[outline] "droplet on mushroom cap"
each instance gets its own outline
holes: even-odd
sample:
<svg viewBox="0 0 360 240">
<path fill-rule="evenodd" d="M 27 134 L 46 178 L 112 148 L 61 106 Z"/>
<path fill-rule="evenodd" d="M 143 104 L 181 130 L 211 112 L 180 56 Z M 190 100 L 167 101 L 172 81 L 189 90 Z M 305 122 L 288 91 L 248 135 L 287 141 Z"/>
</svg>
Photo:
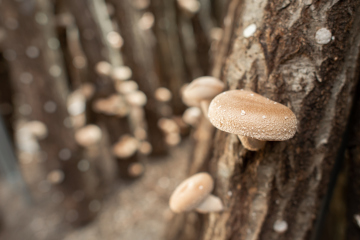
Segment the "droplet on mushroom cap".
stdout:
<svg viewBox="0 0 360 240">
<path fill-rule="evenodd" d="M 277 103 L 251 91 L 237 90 L 231 90 L 218 95 L 212 101 L 210 105 L 208 114 L 210 122 L 217 128 L 223 131 L 239 135 L 253 138 L 264 141 L 283 141 L 292 138 L 296 132 L 297 126 L 297 122 L 296 117 L 292 111 L 287 107 L 281 104 L 274 104 Z"/>
<path fill-rule="evenodd" d="M 180 184 L 175 190 L 170 198 L 169 204 L 172 211 L 177 213 L 186 211 L 190 211 L 198 206 L 210 193 L 213 189 L 213 185 L 214 185 L 212 177 L 207 173 L 201 172 L 203 173 L 198 173 L 187 179 Z"/>
</svg>

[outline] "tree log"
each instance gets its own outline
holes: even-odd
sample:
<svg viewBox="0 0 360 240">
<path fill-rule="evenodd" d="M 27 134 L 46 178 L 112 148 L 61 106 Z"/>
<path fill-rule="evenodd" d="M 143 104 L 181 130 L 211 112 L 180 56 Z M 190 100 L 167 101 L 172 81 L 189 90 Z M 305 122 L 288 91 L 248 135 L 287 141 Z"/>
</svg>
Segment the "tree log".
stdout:
<svg viewBox="0 0 360 240">
<path fill-rule="evenodd" d="M 216 178 L 215 194 L 223 200 L 225 211 L 206 215 L 202 218 L 204 225 L 201 239 L 208 240 L 236 239 L 244 240 L 267 239 L 301 240 L 310 238 L 316 217 L 328 184 L 329 178 L 350 111 L 358 74 L 357 64 L 359 60 L 360 32 L 360 3 L 355 1 L 300 1 L 232 0 L 229 5 L 229 10 L 225 22 L 224 38 L 218 52 L 219 56 L 227 56 L 225 61 L 221 58 L 215 59 L 214 76 L 222 74 L 222 78 L 227 84 L 229 89 L 248 89 L 290 107 L 298 118 L 298 130 L 294 138 L 285 142 L 268 142 L 264 150 L 253 152 L 248 151 L 242 147 L 236 136 L 217 130 L 214 142 L 214 150 L 210 166 L 212 175 Z M 286 226 L 283 232 L 279 230 L 278 225 Z M 187 239 L 177 235 L 172 239 Z M 208 140 L 200 138 L 202 142 Z M 175 232 L 180 229 L 171 229 Z"/>
</svg>

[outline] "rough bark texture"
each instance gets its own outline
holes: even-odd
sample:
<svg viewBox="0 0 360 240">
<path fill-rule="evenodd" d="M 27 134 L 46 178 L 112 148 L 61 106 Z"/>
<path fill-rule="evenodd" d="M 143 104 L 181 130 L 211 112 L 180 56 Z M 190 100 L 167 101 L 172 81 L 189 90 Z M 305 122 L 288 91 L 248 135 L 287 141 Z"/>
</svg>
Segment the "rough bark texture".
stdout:
<svg viewBox="0 0 360 240">
<path fill-rule="evenodd" d="M 250 240 L 261 239 L 285 239 L 301 240 L 310 238 L 317 213 L 326 189 L 330 174 L 350 110 L 358 73 L 357 64 L 359 59 L 360 29 L 360 3 L 356 1 L 296 1 L 234 0 L 230 2 L 228 14 L 224 22 L 225 26 L 223 44 L 218 51 L 218 58 L 214 64 L 213 74 L 217 77 L 223 69 L 222 79 L 227 83 L 229 89 L 249 89 L 271 99 L 279 102 L 291 108 L 298 118 L 298 131 L 294 138 L 285 142 L 268 142 L 264 150 L 256 152 L 249 152 L 242 147 L 235 135 L 217 131 L 211 163 L 211 172 L 216 180 L 215 194 L 223 200 L 226 210 L 221 213 L 214 213 L 203 216 L 204 226 L 201 239 L 211 240 L 230 239 Z M 328 44 L 318 44 L 315 38 L 316 32 L 321 28 L 327 28 L 333 35 Z M 288 226 L 286 231 L 282 233 L 275 231 L 274 225 L 277 220 L 286 222 Z M 257 25 L 254 35 L 246 38 L 242 32 L 251 24 Z M 172 239 L 191 239 L 178 234 Z M 198 139 L 203 142 L 209 139 Z M 177 232 L 176 228 L 170 232 Z M 227 56 L 225 62 L 223 56 Z"/>
<path fill-rule="evenodd" d="M 347 167 L 346 170 L 347 177 L 346 200 L 347 211 L 346 212 L 346 240 L 353 240 L 360 239 L 360 208 L 359 204 L 360 198 L 360 181 L 359 177 L 360 171 L 360 110 L 360 94 L 358 94 L 356 102 L 354 108 L 354 116 L 352 120 L 353 125 L 350 128 L 350 134 L 346 158 Z M 360 88 L 358 85 L 358 93 Z"/>
</svg>

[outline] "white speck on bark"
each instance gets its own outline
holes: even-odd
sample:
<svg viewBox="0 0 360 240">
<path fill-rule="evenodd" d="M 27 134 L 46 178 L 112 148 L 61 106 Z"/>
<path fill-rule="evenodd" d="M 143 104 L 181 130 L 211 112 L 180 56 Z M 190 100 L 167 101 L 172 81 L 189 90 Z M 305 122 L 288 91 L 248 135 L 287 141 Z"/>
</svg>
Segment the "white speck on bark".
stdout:
<svg viewBox="0 0 360 240">
<path fill-rule="evenodd" d="M 283 232 L 287 231 L 288 227 L 288 225 L 286 221 L 280 220 L 276 220 L 273 227 L 274 230 L 279 233 L 283 233 Z"/>
<path fill-rule="evenodd" d="M 332 34 L 331 33 L 328 29 L 324 28 L 319 29 L 316 33 L 315 38 L 315 39 L 318 44 L 326 44 L 330 42 L 332 38 Z"/>
<path fill-rule="evenodd" d="M 245 38 L 249 38 L 249 37 L 253 36 L 256 31 L 257 28 L 255 24 L 252 24 L 250 25 L 244 29 L 243 34 Z"/>
</svg>

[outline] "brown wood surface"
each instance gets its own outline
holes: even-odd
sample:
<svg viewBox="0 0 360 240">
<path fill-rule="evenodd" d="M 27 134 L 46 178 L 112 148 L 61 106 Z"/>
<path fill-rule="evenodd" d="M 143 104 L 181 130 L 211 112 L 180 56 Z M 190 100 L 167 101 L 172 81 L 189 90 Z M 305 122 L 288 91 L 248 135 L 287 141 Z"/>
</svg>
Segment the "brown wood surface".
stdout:
<svg viewBox="0 0 360 240">
<path fill-rule="evenodd" d="M 225 207 L 225 212 L 204 215 L 199 222 L 204 224 L 200 238 L 183 234 L 180 224 L 169 230 L 174 239 L 197 239 L 210 240 L 235 239 L 239 240 L 272 239 L 296 240 L 309 239 L 322 201 L 350 111 L 358 74 L 360 35 L 360 3 L 356 1 L 270 1 L 234 0 L 230 2 L 221 48 L 218 50 L 219 58 L 215 59 L 213 74 L 222 76 L 229 89 L 237 89 L 246 88 L 285 105 L 291 108 L 298 118 L 298 131 L 293 139 L 283 142 L 268 142 L 264 150 L 256 152 L 247 151 L 241 145 L 236 136 L 217 130 L 214 142 L 213 155 L 210 166 L 212 174 L 216 180 L 215 194 L 223 200 Z M 328 44 L 318 44 L 315 39 L 316 32 L 321 28 L 329 29 L 333 37 Z M 285 221 L 288 225 L 288 230 L 282 233 L 274 231 L 274 223 L 278 220 Z M 243 30 L 251 24 L 256 24 L 256 33 L 248 38 L 244 37 Z M 198 139 L 203 142 L 209 139 Z"/>
</svg>

